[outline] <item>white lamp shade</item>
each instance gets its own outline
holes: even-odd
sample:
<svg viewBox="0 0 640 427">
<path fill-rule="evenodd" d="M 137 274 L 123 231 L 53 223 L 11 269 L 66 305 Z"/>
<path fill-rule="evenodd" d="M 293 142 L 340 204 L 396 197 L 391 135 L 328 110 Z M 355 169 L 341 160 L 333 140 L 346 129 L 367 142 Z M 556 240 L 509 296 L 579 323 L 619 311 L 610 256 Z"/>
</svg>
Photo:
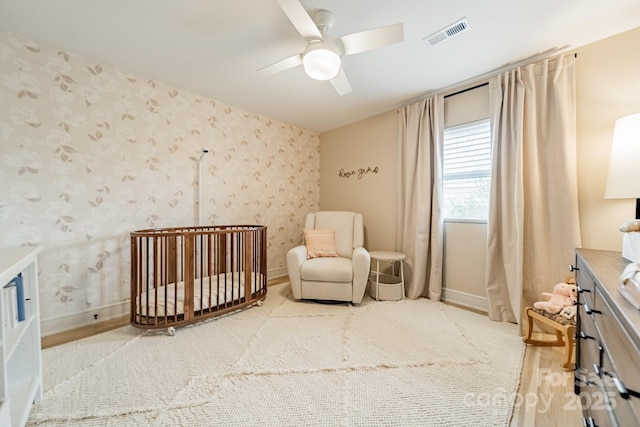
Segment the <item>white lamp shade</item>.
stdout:
<svg viewBox="0 0 640 427">
<path fill-rule="evenodd" d="M 303 55 L 303 66 L 306 73 L 309 77 L 318 80 L 330 80 L 336 76 L 341 66 L 341 59 L 338 53 L 326 47 L 324 43 L 319 42 L 317 43 L 310 43 L 307 49 Z"/>
<path fill-rule="evenodd" d="M 640 113 L 636 113 L 616 120 L 610 158 L 609 170 L 605 193 L 605 198 L 609 199 L 626 198 L 640 198 Z"/>
</svg>

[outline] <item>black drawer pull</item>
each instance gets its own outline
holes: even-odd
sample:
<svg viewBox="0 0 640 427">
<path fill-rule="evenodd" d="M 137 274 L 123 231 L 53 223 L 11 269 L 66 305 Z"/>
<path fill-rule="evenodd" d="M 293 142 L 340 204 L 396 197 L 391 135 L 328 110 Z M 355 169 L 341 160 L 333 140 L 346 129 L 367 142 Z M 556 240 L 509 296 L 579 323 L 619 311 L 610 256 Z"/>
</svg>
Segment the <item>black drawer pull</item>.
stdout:
<svg viewBox="0 0 640 427">
<path fill-rule="evenodd" d="M 583 426 L 586 427 L 597 427 L 592 417 L 583 417 Z"/>
<path fill-rule="evenodd" d="M 577 339 L 590 339 L 595 340 L 595 338 L 591 336 L 587 335 L 583 332 L 581 332 L 575 335 L 576 340 Z"/>
<path fill-rule="evenodd" d="M 602 377 L 602 373 L 600 366 L 596 363 L 593 364 L 594 371 L 598 377 Z"/>
<path fill-rule="evenodd" d="M 628 391 L 624 385 L 617 377 L 613 377 L 613 380 L 618 392 L 623 399 L 629 399 L 630 395 L 629 395 Z"/>
<path fill-rule="evenodd" d="M 591 290 L 589 289 L 585 289 L 581 288 L 578 284 L 577 288 L 577 292 L 580 293 L 585 293 L 583 292 L 591 293 Z"/>
<path fill-rule="evenodd" d="M 612 377 L 613 379 L 613 375 L 610 373 L 605 371 L 599 364 L 595 363 L 594 362 L 593 366 L 595 374 L 600 378 L 601 378 L 604 376 Z"/>
<path fill-rule="evenodd" d="M 572 264 L 570 264 L 569 269 L 570 272 L 572 272 L 580 269 L 576 267 Z"/>
<path fill-rule="evenodd" d="M 627 389 L 620 379 L 614 376 L 612 376 L 615 385 L 618 392 L 623 399 L 628 399 L 632 396 L 636 398 L 640 398 L 640 393 L 630 389 Z"/>
<path fill-rule="evenodd" d="M 602 312 L 598 310 L 594 309 L 591 309 L 586 302 L 584 304 L 583 302 L 584 309 L 586 314 L 590 315 L 595 314 L 601 314 Z"/>
</svg>

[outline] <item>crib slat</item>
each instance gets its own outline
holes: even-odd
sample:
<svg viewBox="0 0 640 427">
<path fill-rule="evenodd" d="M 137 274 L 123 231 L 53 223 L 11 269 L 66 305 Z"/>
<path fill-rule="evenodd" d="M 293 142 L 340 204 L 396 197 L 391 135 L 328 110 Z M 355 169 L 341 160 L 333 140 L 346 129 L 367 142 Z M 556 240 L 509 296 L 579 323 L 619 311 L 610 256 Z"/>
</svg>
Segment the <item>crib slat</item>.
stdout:
<svg viewBox="0 0 640 427">
<path fill-rule="evenodd" d="M 194 270 L 196 257 L 195 256 L 195 235 L 186 235 L 184 241 L 184 253 L 183 257 L 184 265 L 183 263 L 184 273 L 184 320 L 188 321 L 193 318 L 194 310 L 193 300 L 194 296 Z"/>
<path fill-rule="evenodd" d="M 252 237 L 249 233 L 245 232 L 244 237 L 245 242 L 244 246 L 244 300 L 249 301 L 252 296 L 252 282 L 251 278 L 253 253 L 252 246 Z"/>
<path fill-rule="evenodd" d="M 135 323 L 138 321 L 137 316 L 137 308 L 136 299 L 139 294 L 139 285 L 138 276 L 140 271 L 138 239 L 131 238 L 130 245 L 130 250 L 131 252 L 130 257 L 131 261 L 130 284 L 130 323 Z"/>
</svg>

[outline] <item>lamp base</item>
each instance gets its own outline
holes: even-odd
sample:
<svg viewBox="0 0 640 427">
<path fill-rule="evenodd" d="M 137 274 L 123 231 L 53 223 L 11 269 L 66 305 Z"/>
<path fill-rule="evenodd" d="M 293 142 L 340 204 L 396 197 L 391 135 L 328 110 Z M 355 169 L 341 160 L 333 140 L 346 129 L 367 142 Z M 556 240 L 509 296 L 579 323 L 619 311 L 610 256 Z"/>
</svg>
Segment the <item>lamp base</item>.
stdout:
<svg viewBox="0 0 640 427">
<path fill-rule="evenodd" d="M 640 262 L 640 232 L 624 232 L 623 235 L 622 253 L 622 257 L 632 262 Z"/>
</svg>

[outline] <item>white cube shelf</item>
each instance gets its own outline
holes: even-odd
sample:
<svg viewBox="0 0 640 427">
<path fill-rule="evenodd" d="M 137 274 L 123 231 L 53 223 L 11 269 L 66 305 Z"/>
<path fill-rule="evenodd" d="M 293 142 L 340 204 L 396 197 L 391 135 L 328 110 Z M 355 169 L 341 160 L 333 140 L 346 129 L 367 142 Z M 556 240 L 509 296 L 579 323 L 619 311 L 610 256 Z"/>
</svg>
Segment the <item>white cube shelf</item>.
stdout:
<svg viewBox="0 0 640 427">
<path fill-rule="evenodd" d="M 0 426 L 22 427 L 26 424 L 32 404 L 42 399 L 42 373 L 38 283 L 37 255 L 43 247 L 21 247 L 0 250 L 0 308 L 0 344 Z M 5 286 L 13 281 L 18 274 L 22 275 L 24 293 L 21 301 L 24 305 L 24 319 L 20 321 L 12 320 L 13 312 L 12 304 L 17 304 L 16 295 L 4 291 Z"/>
</svg>

